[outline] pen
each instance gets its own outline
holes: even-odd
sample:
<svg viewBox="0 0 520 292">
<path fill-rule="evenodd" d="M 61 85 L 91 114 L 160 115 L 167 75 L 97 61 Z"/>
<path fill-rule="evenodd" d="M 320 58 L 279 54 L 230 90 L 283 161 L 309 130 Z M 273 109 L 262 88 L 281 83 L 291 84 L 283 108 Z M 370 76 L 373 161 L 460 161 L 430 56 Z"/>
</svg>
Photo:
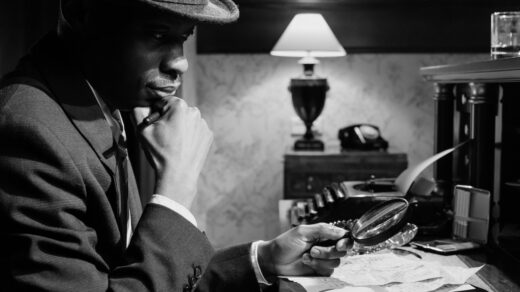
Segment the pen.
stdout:
<svg viewBox="0 0 520 292">
<path fill-rule="evenodd" d="M 145 118 L 143 120 L 137 127 L 138 129 L 138 131 L 142 131 L 145 128 L 154 123 L 160 119 L 161 115 L 159 112 L 154 112 Z"/>
<path fill-rule="evenodd" d="M 401 254 L 410 254 L 420 259 L 422 259 L 422 256 L 419 254 L 413 251 L 403 248 L 397 247 L 392 248 L 391 249 L 394 253 Z"/>
<path fill-rule="evenodd" d="M 154 112 L 145 118 L 143 120 L 142 124 L 144 124 L 143 126 L 145 127 L 156 122 L 161 117 L 161 113 L 158 112 Z"/>
<path fill-rule="evenodd" d="M 167 111 L 167 105 L 166 101 L 163 101 L 160 106 L 157 107 L 159 111 L 155 111 L 148 116 L 144 118 L 142 122 L 141 122 L 138 127 L 140 131 L 141 130 L 159 120 L 163 114 L 163 113 Z"/>
</svg>

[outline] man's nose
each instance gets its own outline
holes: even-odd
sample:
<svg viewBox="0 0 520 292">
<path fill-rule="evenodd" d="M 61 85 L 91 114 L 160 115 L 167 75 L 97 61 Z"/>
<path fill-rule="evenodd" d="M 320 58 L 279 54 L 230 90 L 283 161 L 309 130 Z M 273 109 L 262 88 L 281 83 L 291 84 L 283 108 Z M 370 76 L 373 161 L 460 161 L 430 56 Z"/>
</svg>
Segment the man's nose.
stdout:
<svg viewBox="0 0 520 292">
<path fill-rule="evenodd" d="M 168 56 L 165 58 L 161 64 L 161 66 L 160 70 L 166 74 L 173 75 L 171 76 L 179 75 L 185 73 L 188 69 L 188 61 L 183 55 L 179 56 L 178 55 L 176 56 Z"/>
</svg>

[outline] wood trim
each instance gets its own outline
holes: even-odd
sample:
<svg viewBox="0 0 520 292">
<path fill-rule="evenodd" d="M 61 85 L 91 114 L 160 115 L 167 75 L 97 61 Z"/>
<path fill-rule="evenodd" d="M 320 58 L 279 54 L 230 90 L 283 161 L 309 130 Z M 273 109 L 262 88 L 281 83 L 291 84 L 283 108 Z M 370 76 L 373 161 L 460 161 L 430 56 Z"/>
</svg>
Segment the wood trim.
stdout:
<svg viewBox="0 0 520 292">
<path fill-rule="evenodd" d="M 426 0 L 298 0 L 243 0 L 238 2 L 241 12 L 241 18 L 235 23 L 223 26 L 203 25 L 199 26 L 198 52 L 202 54 L 213 53 L 269 53 L 294 14 L 302 12 L 321 12 L 348 53 L 402 53 L 489 52 L 489 34 L 490 16 L 492 12 L 503 10 L 520 10 L 520 5 L 510 0 L 495 1 L 445 0 L 436 1 Z"/>
<path fill-rule="evenodd" d="M 428 81 L 448 83 L 484 82 L 516 82 L 520 81 L 520 58 L 513 58 L 476 62 L 452 65 L 434 66 L 421 68 L 421 75 Z"/>
</svg>

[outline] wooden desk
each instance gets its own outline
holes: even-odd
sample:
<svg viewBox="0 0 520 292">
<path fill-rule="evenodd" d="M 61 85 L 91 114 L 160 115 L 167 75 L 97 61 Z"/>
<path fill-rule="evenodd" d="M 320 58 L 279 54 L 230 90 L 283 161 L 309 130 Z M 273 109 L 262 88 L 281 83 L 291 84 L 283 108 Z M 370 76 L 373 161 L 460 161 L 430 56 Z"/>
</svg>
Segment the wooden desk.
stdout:
<svg viewBox="0 0 520 292">
<path fill-rule="evenodd" d="M 437 162 L 434 168 L 434 176 L 438 185 L 437 189 L 443 194 L 447 206 L 452 200 L 452 192 L 454 184 L 464 184 L 491 191 L 492 197 L 490 235 L 489 242 L 506 250 L 520 262 L 520 217 L 517 209 L 520 204 L 520 151 L 520 116 L 518 112 L 520 108 L 520 58 L 505 58 L 497 60 L 491 60 L 461 64 L 453 64 L 421 68 L 420 74 L 428 81 L 434 83 L 435 117 L 435 152 L 439 152 L 471 138 L 472 144 Z"/>
<path fill-rule="evenodd" d="M 520 291 L 520 262 L 506 254 L 504 254 L 497 250 L 488 249 L 485 251 L 476 251 L 458 256 L 468 267 L 473 267 L 485 264 L 485 265 L 477 274 L 478 278 L 491 288 L 489 291 L 505 292 L 506 291 Z"/>
<path fill-rule="evenodd" d="M 472 267 L 476 267 L 485 265 L 478 273 L 470 278 L 467 283 L 490 292 L 515 292 L 520 291 L 520 262 L 511 262 L 504 255 L 492 250 L 478 250 L 458 255 L 444 256 L 417 250 L 418 253 L 421 254 L 424 260 L 441 262 L 447 265 L 454 265 Z M 305 292 L 304 288 L 298 284 L 284 279 L 280 279 L 278 286 L 272 290 L 282 292 Z"/>
</svg>

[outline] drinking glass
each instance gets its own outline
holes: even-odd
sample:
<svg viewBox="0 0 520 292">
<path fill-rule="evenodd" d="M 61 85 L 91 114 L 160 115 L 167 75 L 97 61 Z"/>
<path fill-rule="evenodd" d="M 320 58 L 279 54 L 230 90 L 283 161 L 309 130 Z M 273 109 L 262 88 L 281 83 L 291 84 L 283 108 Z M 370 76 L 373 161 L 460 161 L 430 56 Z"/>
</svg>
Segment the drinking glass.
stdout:
<svg viewBox="0 0 520 292">
<path fill-rule="evenodd" d="M 493 59 L 495 59 L 520 56 L 520 11 L 512 11 L 508 12 L 496 12 L 491 15 L 491 55 Z"/>
</svg>

